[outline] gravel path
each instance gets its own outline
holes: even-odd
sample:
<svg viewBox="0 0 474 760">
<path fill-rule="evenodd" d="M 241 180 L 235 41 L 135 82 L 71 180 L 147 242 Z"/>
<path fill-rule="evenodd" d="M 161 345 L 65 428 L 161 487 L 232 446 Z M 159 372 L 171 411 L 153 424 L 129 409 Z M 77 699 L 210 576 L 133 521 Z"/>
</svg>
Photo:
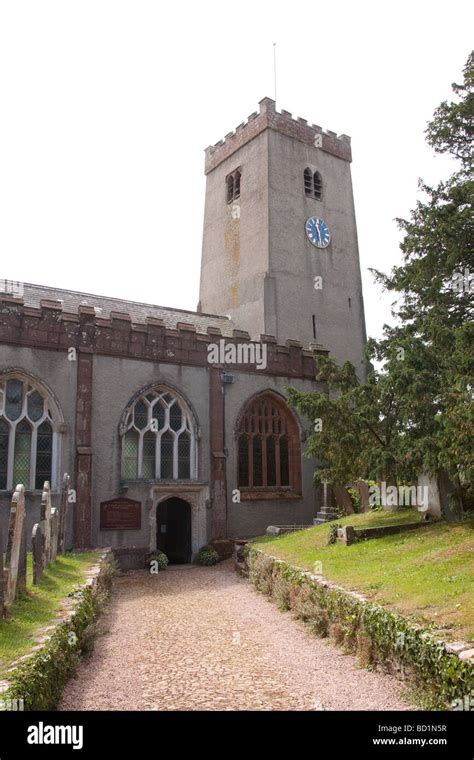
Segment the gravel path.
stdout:
<svg viewBox="0 0 474 760">
<path fill-rule="evenodd" d="M 282 613 L 268 600 L 255 592 L 248 582 L 238 577 L 230 561 L 213 568 L 190 566 L 172 567 L 157 575 L 135 572 L 116 579 L 108 611 L 103 616 L 104 633 L 97 640 L 93 653 L 80 667 L 76 675 L 65 688 L 60 706 L 62 710 L 329 710 L 406 710 L 411 708 L 400 697 L 402 686 L 394 677 L 358 668 L 354 657 L 344 654 L 327 640 L 316 638 L 288 613 Z"/>
</svg>

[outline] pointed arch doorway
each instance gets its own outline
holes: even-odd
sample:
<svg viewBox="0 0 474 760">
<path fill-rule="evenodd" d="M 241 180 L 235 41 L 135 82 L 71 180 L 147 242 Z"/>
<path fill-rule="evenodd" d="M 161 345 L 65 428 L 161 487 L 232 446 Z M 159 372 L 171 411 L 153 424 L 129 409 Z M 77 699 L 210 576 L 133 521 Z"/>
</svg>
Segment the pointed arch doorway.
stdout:
<svg viewBox="0 0 474 760">
<path fill-rule="evenodd" d="M 191 505 L 185 500 L 178 497 L 170 497 L 160 502 L 157 507 L 156 520 L 156 547 L 167 555 L 171 564 L 182 564 L 191 562 L 192 555 L 191 532 Z"/>
</svg>

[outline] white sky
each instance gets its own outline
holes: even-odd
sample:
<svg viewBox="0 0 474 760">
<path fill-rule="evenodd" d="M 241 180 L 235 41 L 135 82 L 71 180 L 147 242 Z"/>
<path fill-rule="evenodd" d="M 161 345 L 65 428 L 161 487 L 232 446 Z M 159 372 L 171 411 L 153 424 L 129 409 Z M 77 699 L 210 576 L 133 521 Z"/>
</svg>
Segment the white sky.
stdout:
<svg viewBox="0 0 474 760">
<path fill-rule="evenodd" d="M 433 183 L 445 175 L 449 164 L 425 145 L 423 131 L 439 101 L 451 97 L 450 83 L 459 80 L 472 43 L 473 16 L 466 1 L 411 0 L 394 3 L 368 2 L 263 1 L 162 3 L 143 0 L 33 0 L 0 0 L 0 277 L 190 309 L 197 308 L 204 199 L 204 150 L 246 119 L 265 95 L 273 97 L 273 41 L 278 42 L 278 106 L 332 131 L 352 135 L 353 177 L 368 331 L 375 336 L 390 317 L 390 299 L 375 288 L 368 267 L 387 269 L 398 260 L 399 233 L 393 217 L 407 216 L 416 201 L 418 176 Z"/>
</svg>

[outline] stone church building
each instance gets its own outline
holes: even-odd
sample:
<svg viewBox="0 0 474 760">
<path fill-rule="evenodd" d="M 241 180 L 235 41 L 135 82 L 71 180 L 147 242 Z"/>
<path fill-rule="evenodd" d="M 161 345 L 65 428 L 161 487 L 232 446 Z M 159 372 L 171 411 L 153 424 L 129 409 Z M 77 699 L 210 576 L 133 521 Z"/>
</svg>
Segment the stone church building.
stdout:
<svg viewBox="0 0 474 760">
<path fill-rule="evenodd" d="M 321 495 L 313 484 L 314 461 L 304 457 L 305 437 L 310 425 L 286 405 L 285 386 L 314 390 L 315 358 L 328 353 L 340 361 L 351 360 L 364 374 L 362 354 L 366 336 L 352 184 L 350 138 L 320 128 L 275 107 L 275 101 L 265 97 L 258 111 L 205 153 L 206 192 L 199 305 L 194 312 L 22 283 L 0 292 L 0 492 L 1 524 L 5 536 L 12 489 L 20 482 L 27 488 L 28 536 L 39 517 L 43 481 L 50 480 L 54 499 L 58 501 L 64 472 L 70 473 L 72 492 L 68 545 L 80 548 L 112 545 L 130 566 L 156 547 L 163 548 L 174 562 L 189 562 L 207 542 L 262 534 L 269 524 L 310 524 L 321 507 Z"/>
</svg>

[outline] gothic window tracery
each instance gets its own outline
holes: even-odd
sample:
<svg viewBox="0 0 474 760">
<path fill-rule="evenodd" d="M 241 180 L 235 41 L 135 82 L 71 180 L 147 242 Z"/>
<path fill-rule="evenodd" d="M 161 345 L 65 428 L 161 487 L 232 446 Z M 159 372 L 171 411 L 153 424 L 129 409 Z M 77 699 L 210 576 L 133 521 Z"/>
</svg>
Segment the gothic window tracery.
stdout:
<svg viewBox="0 0 474 760">
<path fill-rule="evenodd" d="M 257 492 L 290 491 L 299 492 L 301 488 L 301 451 L 298 426 L 291 412 L 284 402 L 271 393 L 265 393 L 259 395 L 246 406 L 240 418 L 238 429 L 238 485 L 240 490 Z"/>
<path fill-rule="evenodd" d="M 159 388 L 138 397 L 127 411 L 122 440 L 122 478 L 126 480 L 144 479 L 153 480 L 162 480 L 193 479 L 197 478 L 197 440 L 191 413 L 182 399 L 167 389 Z"/>
<path fill-rule="evenodd" d="M 58 452 L 58 440 L 59 414 L 54 403 L 45 389 L 34 381 L 15 373 L 0 379 L 0 490 L 13 490 L 20 482 L 27 490 L 42 489 L 45 481 L 49 481 L 53 489 L 56 484 L 56 463 Z"/>
</svg>

